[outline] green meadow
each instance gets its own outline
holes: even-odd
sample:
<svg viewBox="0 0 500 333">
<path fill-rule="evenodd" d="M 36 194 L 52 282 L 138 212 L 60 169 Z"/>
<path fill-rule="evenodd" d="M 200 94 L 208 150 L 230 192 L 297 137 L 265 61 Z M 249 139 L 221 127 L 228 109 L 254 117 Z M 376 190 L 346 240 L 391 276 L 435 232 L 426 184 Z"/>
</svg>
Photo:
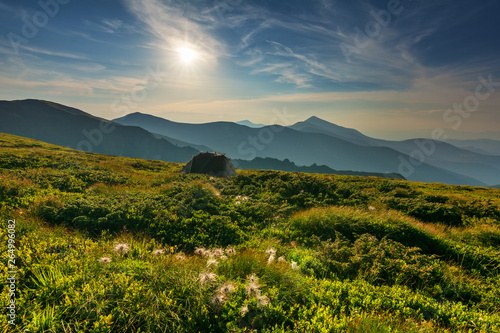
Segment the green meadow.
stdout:
<svg viewBox="0 0 500 333">
<path fill-rule="evenodd" d="M 420 183 L 373 177 L 327 175 L 272 171 L 238 170 L 238 175 L 228 180 L 202 175 L 180 174 L 183 164 L 91 154 L 10 135 L 0 134 L 0 198 L 2 277 L 10 276 L 9 262 L 15 266 L 15 298 L 8 296 L 12 285 L 3 277 L 2 286 L 0 332 L 381 332 L 500 332 L 500 189 Z M 15 326 L 7 315 L 11 299 L 15 299 Z M 8 220 L 15 220 L 14 243 L 9 243 Z"/>
</svg>

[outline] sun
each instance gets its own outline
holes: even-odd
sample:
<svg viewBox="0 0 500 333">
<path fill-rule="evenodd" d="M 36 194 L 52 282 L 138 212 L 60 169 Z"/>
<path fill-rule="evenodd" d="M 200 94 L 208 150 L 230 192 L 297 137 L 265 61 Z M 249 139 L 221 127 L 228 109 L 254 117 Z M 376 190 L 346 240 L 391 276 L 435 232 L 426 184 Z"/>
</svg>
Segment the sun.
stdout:
<svg viewBox="0 0 500 333">
<path fill-rule="evenodd" d="M 177 50 L 180 60 L 185 64 L 191 64 L 196 60 L 197 56 L 197 55 L 196 51 L 191 48 L 187 47 L 182 47 Z"/>
</svg>

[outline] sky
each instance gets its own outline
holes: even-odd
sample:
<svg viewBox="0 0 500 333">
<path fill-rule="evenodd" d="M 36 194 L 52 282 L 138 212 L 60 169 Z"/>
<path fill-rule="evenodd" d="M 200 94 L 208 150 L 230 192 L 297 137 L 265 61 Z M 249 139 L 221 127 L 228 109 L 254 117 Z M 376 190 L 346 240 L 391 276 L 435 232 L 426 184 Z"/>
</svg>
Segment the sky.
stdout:
<svg viewBox="0 0 500 333">
<path fill-rule="evenodd" d="M 500 0 L 442 0 L 306 0 L 98 0 L 0 0 L 0 100 L 12 100 L 33 98 L 52 101 L 81 109 L 96 116 L 113 119 L 135 112 L 149 113 L 175 121 L 193 123 L 249 120 L 255 123 L 288 125 L 316 116 L 339 125 L 357 129 L 365 134 L 384 139 L 405 139 L 415 137 L 431 137 L 435 129 L 443 129 L 450 138 L 500 138 Z"/>
</svg>

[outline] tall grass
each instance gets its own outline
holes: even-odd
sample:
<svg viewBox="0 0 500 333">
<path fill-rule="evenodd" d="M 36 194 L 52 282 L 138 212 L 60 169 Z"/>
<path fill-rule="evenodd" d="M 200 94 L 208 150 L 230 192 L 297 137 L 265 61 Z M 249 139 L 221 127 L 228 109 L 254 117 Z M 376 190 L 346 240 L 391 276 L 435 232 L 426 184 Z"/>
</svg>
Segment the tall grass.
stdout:
<svg viewBox="0 0 500 333">
<path fill-rule="evenodd" d="M 350 176 L 316 175 L 270 171 L 244 171 L 230 180 L 178 173 L 181 164 L 88 154 L 0 133 L 0 216 L 3 221 L 16 218 L 17 325 L 14 331 L 39 332 L 469 332 L 494 332 L 500 330 L 500 271 L 498 190 Z M 0 306 L 10 301 L 4 284 Z M 2 315 L 0 331 L 12 330 Z M 8 253 L 7 242 L 1 242 L 1 253 Z"/>
</svg>

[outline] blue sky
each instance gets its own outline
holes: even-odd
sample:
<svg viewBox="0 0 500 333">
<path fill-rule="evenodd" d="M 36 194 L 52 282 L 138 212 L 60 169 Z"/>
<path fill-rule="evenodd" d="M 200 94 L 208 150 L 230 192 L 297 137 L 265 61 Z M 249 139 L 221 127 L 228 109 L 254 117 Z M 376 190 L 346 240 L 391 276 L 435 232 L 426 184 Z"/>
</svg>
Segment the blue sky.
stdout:
<svg viewBox="0 0 500 333">
<path fill-rule="evenodd" d="M 110 119 L 134 112 L 144 112 L 183 122 L 236 121 L 246 119 L 259 123 L 293 123 L 314 115 L 340 125 L 355 128 L 366 134 L 383 138 L 400 139 L 419 136 L 429 137 L 434 128 L 444 128 L 450 137 L 490 137 L 500 123 L 500 82 L 500 19 L 500 1 L 420 0 L 351 1 L 331 0 L 248 1 L 244 0 L 42 0 L 43 7 L 37 1 L 17 0 L 0 0 L 0 100 L 35 98 L 49 100 L 80 108 L 92 114 Z M 276 112 L 287 115 L 277 121 Z M 482 85 L 480 77 L 491 84 Z"/>
</svg>

